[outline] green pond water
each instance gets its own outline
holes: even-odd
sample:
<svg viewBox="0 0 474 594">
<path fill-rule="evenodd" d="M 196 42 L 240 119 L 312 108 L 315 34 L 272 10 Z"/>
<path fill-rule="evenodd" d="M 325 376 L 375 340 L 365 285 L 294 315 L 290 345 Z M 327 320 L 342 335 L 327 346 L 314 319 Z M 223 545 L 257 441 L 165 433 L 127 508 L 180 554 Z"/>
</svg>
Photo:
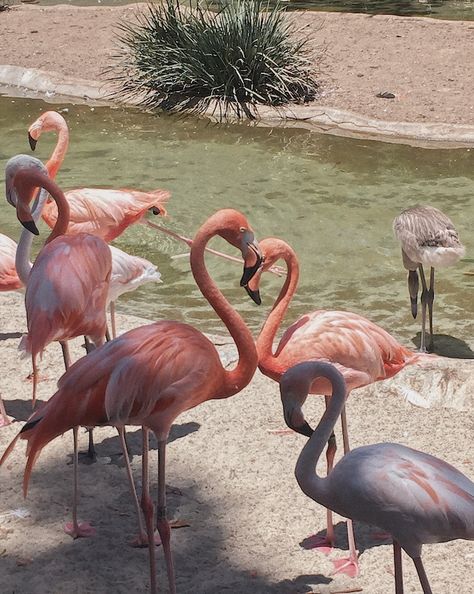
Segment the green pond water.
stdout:
<svg viewBox="0 0 474 594">
<path fill-rule="evenodd" d="M 308 10 L 353 12 L 371 14 L 391 14 L 403 16 L 423 16 L 456 20 L 474 20 L 474 0 L 397 0 L 301 0 L 285 0 L 281 3 L 290 10 Z M 131 0 L 36 0 L 22 0 L 28 3 L 34 2 L 42 5 L 67 4 L 79 6 L 98 5 L 111 6 L 128 4 Z M 211 7 L 219 8 L 220 4 L 219 0 L 210 1 Z M 15 4 L 20 3 L 21 0 L 11 0 Z"/>
<path fill-rule="evenodd" d="M 60 109 L 68 122 L 71 135 L 69 151 L 57 180 L 64 189 L 83 186 L 134 187 L 142 189 L 166 188 L 172 192 L 166 225 L 178 232 L 192 236 L 200 224 L 219 207 L 234 207 L 245 212 L 259 239 L 271 235 L 285 238 L 297 251 L 301 265 L 301 281 L 286 321 L 286 326 L 302 314 L 319 308 L 352 310 L 371 318 L 410 346 L 420 325 L 411 318 L 405 273 L 391 227 L 393 218 L 405 207 L 418 203 L 429 203 L 445 211 L 453 219 L 467 248 L 467 257 L 456 266 L 439 271 L 435 307 L 435 333 L 455 337 L 447 340 L 459 355 L 470 356 L 474 347 L 474 276 L 464 274 L 474 270 L 474 149 L 425 149 L 365 140 L 347 139 L 295 130 L 259 128 L 245 125 L 220 126 L 192 118 L 181 120 L 167 116 L 160 117 L 130 109 L 61 104 L 49 105 L 40 100 L 0 97 L 0 168 L 14 153 L 29 153 L 27 127 L 43 110 Z M 204 331 L 222 332 L 222 327 L 194 284 L 187 258 L 173 258 L 185 252 L 187 247 L 140 225 L 129 228 L 114 244 L 128 252 L 145 257 L 157 264 L 164 282 L 158 285 L 149 285 L 122 297 L 118 302 L 120 310 L 155 319 L 178 319 L 188 321 Z M 255 331 L 260 327 L 277 294 L 283 280 L 267 273 L 262 284 L 263 305 L 255 306 L 239 286 L 241 267 L 209 255 L 207 261 L 212 276 Z M 0 203 L 0 230 L 17 240 L 20 232 L 14 211 L 3 199 Z M 38 143 L 36 156 L 46 160 L 54 147 L 55 135 L 44 134 Z M 217 238 L 212 247 L 227 249 L 223 241 Z M 48 231 L 44 222 L 41 227 L 43 239 Z"/>
</svg>

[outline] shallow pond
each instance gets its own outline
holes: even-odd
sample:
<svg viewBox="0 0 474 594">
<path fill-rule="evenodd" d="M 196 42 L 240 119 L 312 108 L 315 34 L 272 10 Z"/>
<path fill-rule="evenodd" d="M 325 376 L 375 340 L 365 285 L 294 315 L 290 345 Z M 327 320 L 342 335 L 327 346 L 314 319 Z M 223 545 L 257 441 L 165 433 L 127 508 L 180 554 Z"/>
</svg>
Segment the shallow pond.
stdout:
<svg viewBox="0 0 474 594">
<path fill-rule="evenodd" d="M 391 14 L 403 16 L 423 16 L 456 20 L 474 20 L 474 0 L 346 0 L 283 0 L 282 4 L 290 10 L 307 10 L 352 12 L 370 14 Z M 12 0 L 12 3 L 17 4 L 23 1 L 27 3 L 38 3 L 42 5 L 69 4 L 79 6 L 101 5 L 108 6 L 129 4 L 131 0 Z M 210 1 L 210 5 L 219 8 L 220 4 L 219 0 Z"/>
<path fill-rule="evenodd" d="M 378 142 L 348 139 L 282 128 L 267 129 L 242 125 L 218 126 L 191 118 L 180 120 L 168 116 L 160 117 L 130 109 L 47 104 L 40 100 L 0 97 L 0 168 L 14 153 L 29 152 L 26 132 L 29 125 L 44 109 L 59 109 L 70 124 L 71 146 L 57 181 L 65 188 L 88 186 L 133 187 L 144 189 L 165 188 L 172 192 L 166 226 L 191 237 L 201 222 L 219 207 L 234 207 L 246 213 L 259 238 L 275 235 L 286 239 L 295 249 L 301 261 L 301 281 L 286 323 L 316 308 L 349 309 L 369 317 L 409 344 L 419 331 L 419 323 L 411 319 L 405 273 L 391 227 L 393 219 L 403 208 L 418 203 L 429 203 L 442 209 L 452 217 L 466 246 L 468 256 L 455 267 L 439 271 L 435 307 L 435 333 L 453 336 L 474 348 L 474 277 L 465 273 L 474 270 L 474 237 L 472 232 L 474 216 L 474 149 L 431 150 Z M 163 276 L 163 284 L 147 286 L 118 300 L 121 310 L 157 319 L 170 318 L 187 320 L 203 330 L 219 332 L 223 329 L 198 291 L 191 276 L 187 258 L 172 258 L 186 251 L 184 246 L 140 226 L 131 227 L 114 243 L 122 249 L 156 262 Z M 212 275 L 254 330 L 260 327 L 283 280 L 267 274 L 262 285 L 263 306 L 254 306 L 239 286 L 240 267 L 210 256 L 207 261 Z M 17 239 L 20 231 L 12 207 L 0 201 L 1 231 Z M 36 157 L 46 159 L 54 147 L 55 135 L 44 133 L 37 147 Z M 469 350 L 459 343 L 457 353 L 469 356 Z M 218 239 L 213 247 L 226 247 Z M 43 238 L 48 229 L 42 224 Z"/>
</svg>

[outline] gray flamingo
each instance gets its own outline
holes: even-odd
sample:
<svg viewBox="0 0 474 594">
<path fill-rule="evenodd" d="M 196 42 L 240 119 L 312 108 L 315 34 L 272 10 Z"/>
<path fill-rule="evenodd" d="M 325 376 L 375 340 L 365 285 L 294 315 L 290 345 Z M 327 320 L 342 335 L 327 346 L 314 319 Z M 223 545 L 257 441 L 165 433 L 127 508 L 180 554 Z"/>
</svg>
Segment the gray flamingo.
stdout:
<svg viewBox="0 0 474 594">
<path fill-rule="evenodd" d="M 316 475 L 316 466 L 344 406 L 347 391 L 343 375 L 332 365 L 326 362 L 308 361 L 294 366 L 283 375 L 280 384 L 285 420 L 291 428 L 305 435 L 311 430 L 303 415 L 302 408 L 314 379 L 321 377 L 327 378 L 332 383 L 332 395 L 327 408 L 317 427 L 301 452 L 296 465 L 295 473 L 299 486 L 307 496 L 344 517 L 378 526 L 393 535 L 396 594 L 403 594 L 403 584 L 401 548 L 413 559 L 424 594 L 433 594 L 421 560 L 422 545 L 459 539 L 474 540 L 474 483 L 451 465 L 431 455 L 394 443 L 382 443 L 356 448 L 345 455 L 326 478 Z"/>
<path fill-rule="evenodd" d="M 418 205 L 404 210 L 394 219 L 393 228 L 395 234 L 401 245 L 403 262 L 404 266 L 408 271 L 408 285 L 411 302 L 411 309 L 413 317 L 417 317 L 417 301 L 419 285 L 418 270 L 421 278 L 422 288 L 421 296 L 422 312 L 422 325 L 420 351 L 424 352 L 426 348 L 425 343 L 426 308 L 428 307 L 429 316 L 430 338 L 428 350 L 433 350 L 433 324 L 432 319 L 434 295 L 434 268 L 452 266 L 464 255 L 465 249 L 459 239 L 459 235 L 449 217 L 435 207 Z M 430 266 L 430 287 L 427 287 L 423 265 Z"/>
</svg>

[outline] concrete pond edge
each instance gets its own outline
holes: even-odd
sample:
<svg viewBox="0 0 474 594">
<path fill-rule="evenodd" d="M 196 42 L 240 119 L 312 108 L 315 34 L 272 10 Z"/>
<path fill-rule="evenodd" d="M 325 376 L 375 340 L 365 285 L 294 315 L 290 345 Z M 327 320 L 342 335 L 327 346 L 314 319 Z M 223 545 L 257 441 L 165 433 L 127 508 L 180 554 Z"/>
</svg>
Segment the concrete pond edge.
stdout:
<svg viewBox="0 0 474 594">
<path fill-rule="evenodd" d="M 296 105 L 278 109 L 259 106 L 256 124 L 267 127 L 279 127 L 296 128 L 342 136 L 379 140 L 387 142 L 407 144 L 429 148 L 451 148 L 474 147 L 474 125 L 434 123 L 396 122 L 373 119 L 360 114 L 316 105 Z M 113 103 L 110 98 L 111 89 L 104 83 L 64 76 L 57 73 L 11 65 L 0 65 L 0 92 L 7 95 L 20 96 L 37 96 L 47 101 L 52 102 L 68 99 L 93 104 L 108 104 Z M 215 121 L 212 108 L 206 115 Z"/>
</svg>

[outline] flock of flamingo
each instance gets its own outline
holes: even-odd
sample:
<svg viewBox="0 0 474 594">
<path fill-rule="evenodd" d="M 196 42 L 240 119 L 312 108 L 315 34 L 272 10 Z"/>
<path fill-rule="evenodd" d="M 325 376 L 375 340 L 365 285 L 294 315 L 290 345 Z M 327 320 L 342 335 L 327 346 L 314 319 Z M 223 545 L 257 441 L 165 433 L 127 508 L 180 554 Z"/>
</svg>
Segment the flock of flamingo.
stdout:
<svg viewBox="0 0 474 594">
<path fill-rule="evenodd" d="M 78 522 L 77 427 L 90 428 L 90 453 L 93 457 L 92 427 L 108 425 L 118 429 L 138 520 L 137 544 L 149 547 L 151 594 L 158 592 L 154 543 L 162 542 L 170 592 L 176 592 L 169 523 L 166 516 L 165 463 L 167 437 L 178 414 L 211 399 L 227 398 L 246 388 L 257 370 L 279 383 L 285 421 L 289 428 L 309 438 L 296 463 L 296 479 L 305 494 L 327 508 L 327 535 L 316 544 L 328 550 L 334 545 L 333 511 L 348 518 L 349 558 L 335 561 L 335 570 L 353 576 L 358 574 L 358 559 L 351 519 L 376 525 L 393 536 L 396 594 L 404 593 L 401 548 L 413 559 L 424 594 L 432 593 L 421 559 L 421 545 L 458 539 L 474 540 L 474 483 L 443 460 L 398 444 L 383 443 L 350 449 L 344 403 L 352 390 L 392 376 L 426 356 L 426 312 L 429 318 L 429 351 L 433 346 L 434 268 L 454 264 L 465 252 L 450 218 L 431 206 L 418 206 L 405 210 L 394 220 L 394 231 L 402 246 L 403 263 L 407 270 L 412 315 L 417 316 L 419 281 L 421 277 L 422 330 L 420 351 L 414 352 L 398 343 L 388 332 L 362 316 L 344 311 L 319 310 L 306 314 L 286 329 L 275 351 L 274 341 L 298 285 L 298 258 L 288 242 L 271 237 L 258 242 L 244 214 L 230 208 L 217 211 L 203 223 L 191 241 L 145 219 L 146 213 L 164 214 L 169 192 L 82 188 L 63 193 L 54 180 L 68 148 L 68 128 L 62 115 L 48 110 L 30 126 L 28 133 L 32 150 L 43 132 L 55 131 L 59 139 L 46 166 L 32 156 L 17 155 L 6 166 L 6 197 L 24 228 L 18 246 L 9 238 L 0 234 L 0 291 L 10 291 L 24 287 L 27 327 L 19 348 L 32 357 L 34 406 L 37 380 L 36 358 L 53 340 L 61 343 L 66 371 L 59 380 L 56 394 L 36 409 L 2 456 L 2 465 L 19 439 L 27 441 L 27 459 L 23 485 L 25 496 L 33 466 L 45 445 L 72 428 L 74 441 L 74 500 L 72 521 L 64 529 L 74 538 L 91 536 L 95 530 L 86 522 Z M 144 283 L 161 280 L 155 264 L 125 253 L 107 244 L 135 222 L 153 226 L 190 245 L 190 267 L 198 288 L 230 332 L 239 353 L 235 369 L 225 370 L 213 343 L 195 327 L 176 321 L 158 321 L 118 335 L 113 315 L 111 336 L 107 327 L 106 308 L 122 294 Z M 257 340 L 208 274 L 204 257 L 208 242 L 217 234 L 240 251 L 244 267 L 240 284 L 257 304 L 261 304 L 259 289 L 263 273 L 274 270 L 279 259 L 286 264 L 286 279 Z M 143 443 L 141 499 L 137 496 L 125 440 L 126 425 L 142 426 Z M 155 507 L 149 493 L 148 451 L 150 430 L 158 440 L 158 494 Z M 325 396 L 326 409 L 315 431 L 306 422 L 302 407 L 309 393 Z M 32 265 L 29 260 L 33 237 L 39 233 L 36 223 L 41 216 L 53 230 Z M 72 365 L 66 341 L 84 335 L 88 353 Z M 334 426 L 341 416 L 345 456 L 334 466 L 336 447 Z M 327 477 L 317 476 L 316 465 L 326 445 Z M 0 398 L 1 426 L 10 423 Z M 423 266 L 430 267 L 430 283 L 426 282 Z"/>
</svg>

